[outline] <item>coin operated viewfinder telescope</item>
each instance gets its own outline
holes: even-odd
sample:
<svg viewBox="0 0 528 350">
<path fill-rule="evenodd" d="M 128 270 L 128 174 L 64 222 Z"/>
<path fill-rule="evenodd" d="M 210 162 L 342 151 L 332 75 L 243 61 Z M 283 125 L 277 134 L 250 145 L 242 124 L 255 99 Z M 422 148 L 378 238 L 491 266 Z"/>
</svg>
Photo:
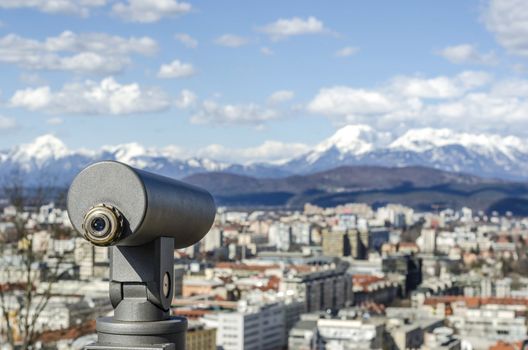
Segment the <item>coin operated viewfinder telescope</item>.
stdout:
<svg viewBox="0 0 528 350">
<path fill-rule="evenodd" d="M 139 170 L 118 162 L 102 161 L 91 165 L 81 171 L 73 181 L 68 192 L 67 206 L 70 219 L 75 229 L 94 245 L 110 247 L 110 300 L 114 310 L 114 316 L 98 318 L 96 325 L 98 339 L 95 344 L 86 346 L 84 350 L 185 350 L 186 319 L 169 315 L 174 291 L 174 249 L 188 247 L 202 239 L 212 225 L 216 210 L 213 198 L 207 191 L 176 180 Z"/>
</svg>

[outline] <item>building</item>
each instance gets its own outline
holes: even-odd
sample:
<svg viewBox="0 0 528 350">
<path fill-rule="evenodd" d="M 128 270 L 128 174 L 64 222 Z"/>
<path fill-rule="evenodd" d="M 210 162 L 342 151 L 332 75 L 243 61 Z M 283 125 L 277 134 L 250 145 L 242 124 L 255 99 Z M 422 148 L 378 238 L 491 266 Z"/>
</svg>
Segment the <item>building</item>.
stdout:
<svg viewBox="0 0 528 350">
<path fill-rule="evenodd" d="M 381 248 L 383 244 L 389 242 L 390 233 L 388 229 L 384 227 L 374 227 L 369 229 L 368 234 L 367 242 L 367 246 L 369 250 L 374 251 L 381 252 Z"/>
<path fill-rule="evenodd" d="M 528 309 L 528 301 L 524 298 L 469 297 L 459 296 L 435 296 L 425 300 L 423 308 L 437 315 L 446 317 L 448 326 L 454 330 L 461 341 L 477 349 L 486 349 L 500 341 L 505 342 L 521 342 L 527 339 L 526 313 Z"/>
<path fill-rule="evenodd" d="M 435 253 L 436 249 L 436 230 L 434 229 L 422 229 L 421 234 L 421 251 L 424 253 Z"/>
<path fill-rule="evenodd" d="M 526 317 L 520 315 L 526 312 L 526 306 L 522 305 L 495 305 L 491 304 L 483 305 L 479 308 L 470 308 L 463 302 L 456 302 L 451 304 L 452 311 L 452 315 L 448 317 L 448 323 L 460 336 L 464 340 L 470 343 L 476 348 L 484 346 L 489 346 L 499 341 L 524 341 L 527 337 Z"/>
<path fill-rule="evenodd" d="M 75 241 L 75 249 L 74 253 L 75 257 L 75 262 L 79 267 L 79 280 L 88 280 L 108 278 L 109 274 L 109 249 L 106 247 L 100 247 L 92 245 L 91 243 L 82 238 L 77 238 Z"/>
<path fill-rule="evenodd" d="M 450 328 L 446 327 L 438 327 L 431 331 L 424 334 L 424 343 L 421 350 L 461 350 L 461 341 L 454 335 L 454 331 Z"/>
<path fill-rule="evenodd" d="M 293 242 L 293 235 L 291 226 L 281 222 L 274 224 L 270 226 L 268 236 L 269 243 L 277 248 L 277 250 L 284 251 L 289 251 L 290 247 Z"/>
<path fill-rule="evenodd" d="M 197 295 L 212 295 L 214 289 L 225 286 L 222 282 L 214 279 L 196 278 L 184 278 L 183 280 L 182 291 L 181 295 L 185 298 L 190 297 Z"/>
<path fill-rule="evenodd" d="M 359 349 L 381 349 L 383 344 L 385 324 L 385 318 L 364 318 L 360 317 L 355 313 L 348 314 L 350 310 L 342 310 L 338 315 L 333 317 L 329 315 L 316 313 L 303 315 L 301 319 L 289 333 L 288 342 L 288 350 L 329 350 L 338 349 L 342 350 Z"/>
<path fill-rule="evenodd" d="M 338 266 L 306 272 L 300 271 L 293 272 L 283 278 L 278 289 L 286 295 L 295 295 L 302 300 L 304 300 L 305 306 L 305 310 L 308 312 L 331 309 L 339 309 L 352 303 L 352 294 L 351 277 L 347 272 L 347 268 L 346 264 L 339 264 Z"/>
<path fill-rule="evenodd" d="M 347 231 L 332 231 L 327 230 L 323 231 L 322 246 L 324 255 L 332 257 L 343 257 L 351 255 L 351 250 L 350 243 Z"/>
<path fill-rule="evenodd" d="M 399 288 L 398 284 L 385 278 L 369 275 L 353 275 L 353 299 L 355 305 L 360 305 L 371 302 L 378 304 L 387 305 L 391 304 L 397 297 Z"/>
<path fill-rule="evenodd" d="M 403 291 L 403 295 L 406 295 L 417 288 L 422 282 L 422 266 L 421 259 L 411 255 L 397 254 L 399 255 L 392 255 L 385 257 L 382 262 L 382 268 L 384 273 L 391 274 L 396 274 L 401 276 L 405 276 L 405 287 Z"/>
<path fill-rule="evenodd" d="M 242 350 L 246 349 L 263 350 L 273 350 L 283 348 L 286 344 L 286 340 L 284 334 L 285 320 L 283 303 L 275 303 L 258 306 L 253 306 L 241 305 L 237 311 L 226 311 L 205 315 L 202 319 L 203 323 L 208 327 L 217 329 L 216 341 L 216 345 L 225 350 Z"/>
<path fill-rule="evenodd" d="M 224 239 L 224 233 L 222 229 L 215 227 L 213 227 L 206 235 L 203 239 L 203 243 L 202 248 L 203 246 L 204 251 L 208 252 L 213 251 L 218 248 L 222 247 Z"/>
<path fill-rule="evenodd" d="M 317 324 L 317 320 L 310 320 L 302 319 L 296 323 L 289 333 L 288 340 L 288 350 L 307 350 L 318 349 L 319 344 Z"/>
<path fill-rule="evenodd" d="M 323 231 L 323 239 L 322 246 L 324 255 L 334 257 L 344 257 L 351 256 L 356 259 L 363 259 L 366 257 L 368 248 L 369 236 L 368 231 L 359 231 L 355 229 L 343 231 L 333 231 L 327 230 Z"/>
<path fill-rule="evenodd" d="M 186 335 L 186 350 L 216 350 L 216 334 L 217 330 L 213 328 L 205 328 L 203 324 L 196 322 L 189 322 L 189 323 Z"/>
<path fill-rule="evenodd" d="M 185 274 L 185 266 L 183 265 L 174 265 L 174 297 L 177 298 L 182 297 L 183 293 L 183 281 Z"/>
</svg>

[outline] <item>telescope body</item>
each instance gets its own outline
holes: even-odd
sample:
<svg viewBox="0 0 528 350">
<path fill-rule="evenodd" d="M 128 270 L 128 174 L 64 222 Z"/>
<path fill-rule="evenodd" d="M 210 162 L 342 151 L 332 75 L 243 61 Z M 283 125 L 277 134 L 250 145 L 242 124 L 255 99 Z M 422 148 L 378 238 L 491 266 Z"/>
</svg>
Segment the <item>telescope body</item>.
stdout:
<svg viewBox="0 0 528 350">
<path fill-rule="evenodd" d="M 193 245 L 203 238 L 213 224 L 216 211 L 214 200 L 207 191 L 176 180 L 137 169 L 116 161 L 103 161 L 88 166 L 75 177 L 68 192 L 67 204 L 69 217 L 75 229 L 94 245 L 110 247 L 110 301 L 114 309 L 113 317 L 98 318 L 96 325 L 98 340 L 95 344 L 86 346 L 84 350 L 185 350 L 186 319 L 169 315 L 174 291 L 174 248 L 183 248 Z"/>
<path fill-rule="evenodd" d="M 85 234 L 85 238 L 97 245 L 135 246 L 144 244 L 160 237 L 174 237 L 175 248 L 184 248 L 194 244 L 204 237 L 213 223 L 216 210 L 213 198 L 207 191 L 177 180 L 140 170 L 118 162 L 110 161 L 102 161 L 88 166 L 76 176 L 70 187 L 67 200 L 68 213 L 75 229 Z M 110 240 L 97 240 L 97 229 L 105 225 L 105 215 L 112 217 L 114 211 L 116 221 L 106 221 L 107 225 L 120 225 L 118 234 Z M 92 209 L 93 217 L 87 217 Z M 96 234 L 92 236 L 88 235 L 91 231 Z"/>
</svg>

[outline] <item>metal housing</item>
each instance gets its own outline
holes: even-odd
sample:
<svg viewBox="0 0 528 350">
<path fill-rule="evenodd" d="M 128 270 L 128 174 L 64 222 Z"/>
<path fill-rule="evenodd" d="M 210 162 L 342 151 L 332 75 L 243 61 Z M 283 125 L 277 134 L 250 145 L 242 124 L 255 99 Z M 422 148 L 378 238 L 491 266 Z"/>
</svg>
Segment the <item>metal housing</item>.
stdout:
<svg viewBox="0 0 528 350">
<path fill-rule="evenodd" d="M 216 210 L 213 198 L 207 191 L 177 180 L 143 171 L 115 161 L 102 161 L 89 166 L 79 173 L 73 181 L 68 192 L 67 205 L 71 222 L 77 231 L 83 232 L 83 222 L 86 214 L 92 207 L 103 204 L 116 208 L 123 216 L 124 220 L 123 231 L 118 241 L 110 243 L 122 246 L 134 246 L 141 245 L 160 237 L 174 237 L 175 249 L 190 246 L 202 239 L 210 228 L 214 220 Z"/>
</svg>

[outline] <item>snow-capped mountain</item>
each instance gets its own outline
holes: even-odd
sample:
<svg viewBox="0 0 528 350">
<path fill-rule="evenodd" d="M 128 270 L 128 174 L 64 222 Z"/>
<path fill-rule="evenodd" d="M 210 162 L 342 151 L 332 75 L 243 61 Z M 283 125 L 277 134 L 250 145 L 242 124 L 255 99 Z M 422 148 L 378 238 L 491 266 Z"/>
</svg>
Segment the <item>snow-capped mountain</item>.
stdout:
<svg viewBox="0 0 528 350">
<path fill-rule="evenodd" d="M 446 129 L 437 129 L 427 128 L 410 130 L 398 137 L 392 137 L 386 133 L 379 133 L 364 125 L 349 125 L 337 131 L 333 136 L 316 146 L 313 151 L 290 161 L 286 166 L 289 171 L 299 173 L 308 173 L 332 168 L 344 165 L 377 165 L 395 167 L 419 165 L 450 171 L 474 174 L 479 176 L 521 180 L 528 179 L 528 142 L 517 137 L 511 136 L 504 137 L 498 135 L 459 133 Z"/>
<path fill-rule="evenodd" d="M 67 184 L 75 174 L 88 164 L 100 160 L 117 160 L 139 168 L 178 178 L 201 172 L 226 172 L 257 177 L 281 177 L 294 174 L 306 174 L 330 169 L 345 165 L 378 165 L 392 167 L 398 167 L 419 165 L 448 171 L 461 172 L 487 177 L 515 180 L 528 180 L 528 141 L 512 136 L 460 133 L 445 129 L 412 129 L 401 135 L 396 136 L 386 132 L 379 132 L 366 125 L 349 125 L 340 129 L 333 135 L 315 146 L 304 155 L 279 164 L 269 163 L 233 164 L 205 158 L 182 158 L 178 147 L 172 146 L 161 148 L 147 148 L 138 143 L 133 143 L 103 147 L 99 150 L 71 150 L 59 139 L 52 135 L 44 135 L 27 144 L 23 144 L 4 151 L 0 151 L 0 178 L 6 178 L 16 171 L 28 174 L 28 182 L 36 182 L 46 178 L 48 183 Z"/>
<path fill-rule="evenodd" d="M 332 152 L 333 149 L 338 150 L 339 154 L 350 154 L 359 155 L 374 151 L 375 149 L 386 145 L 390 140 L 390 133 L 385 133 L 377 132 L 369 126 L 365 125 L 348 125 L 338 130 L 334 135 L 319 144 L 311 151 L 305 157 L 308 162 L 314 163 L 328 152 Z"/>
<path fill-rule="evenodd" d="M 224 170 L 228 164 L 207 159 L 197 159 L 193 158 L 184 160 L 177 158 L 171 148 L 157 149 L 148 149 L 137 143 L 133 143 L 114 146 L 104 146 L 99 151 L 87 150 L 70 151 L 61 140 L 52 135 L 45 135 L 37 138 L 31 143 L 19 145 L 12 149 L 0 152 L 0 177 L 7 178 L 12 175 L 22 173 L 30 175 L 24 178 L 30 183 L 40 181 L 44 176 L 48 183 L 61 185 L 70 181 L 76 173 L 90 163 L 102 160 L 114 160 L 126 163 L 138 168 L 149 170 L 170 176 L 180 178 L 197 172 L 220 171 Z"/>
</svg>

